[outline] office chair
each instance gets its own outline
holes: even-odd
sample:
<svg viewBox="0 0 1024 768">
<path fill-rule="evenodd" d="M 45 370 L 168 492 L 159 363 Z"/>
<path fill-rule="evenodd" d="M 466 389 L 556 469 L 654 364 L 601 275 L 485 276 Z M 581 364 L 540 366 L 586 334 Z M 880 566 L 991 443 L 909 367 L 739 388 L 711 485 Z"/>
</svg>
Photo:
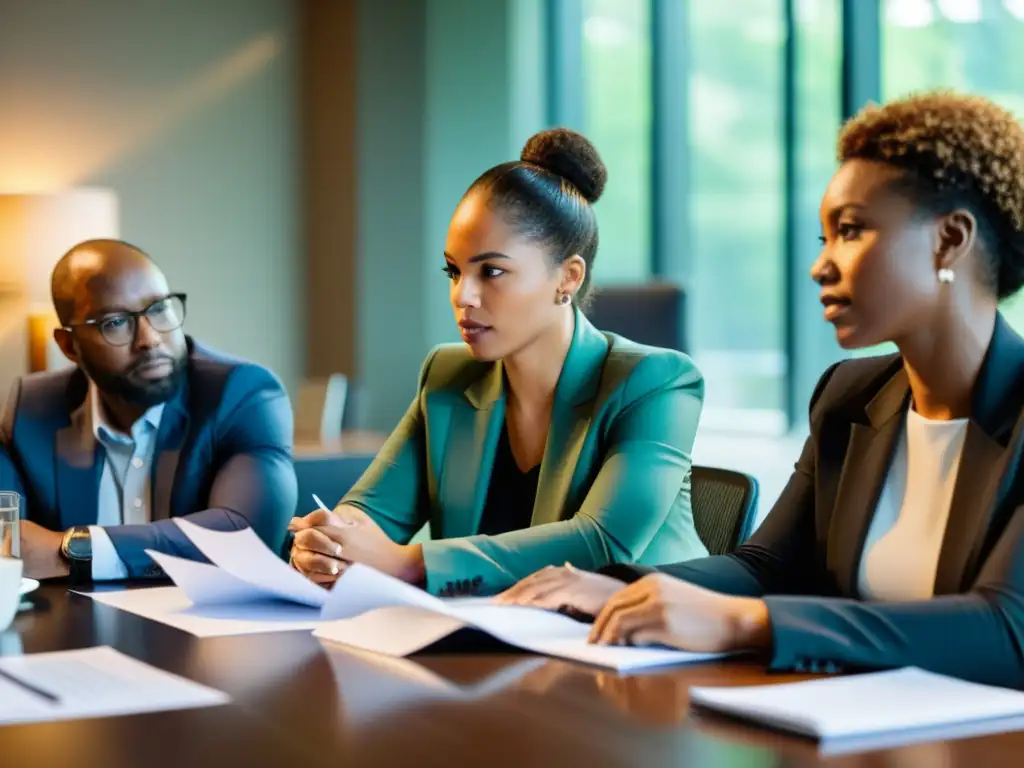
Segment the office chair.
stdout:
<svg viewBox="0 0 1024 768">
<path fill-rule="evenodd" d="M 752 533 L 756 515 L 758 495 L 758 484 L 755 478 L 742 472 L 710 467 L 693 466 L 691 476 L 691 494 L 694 523 L 699 536 L 711 555 L 729 554 Z"/>
</svg>

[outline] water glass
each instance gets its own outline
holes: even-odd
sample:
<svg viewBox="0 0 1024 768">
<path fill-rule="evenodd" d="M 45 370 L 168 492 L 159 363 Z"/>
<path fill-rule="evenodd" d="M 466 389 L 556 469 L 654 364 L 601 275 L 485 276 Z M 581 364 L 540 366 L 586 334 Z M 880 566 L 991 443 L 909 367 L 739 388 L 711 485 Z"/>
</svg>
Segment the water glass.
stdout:
<svg viewBox="0 0 1024 768">
<path fill-rule="evenodd" d="M 7 557 L 20 558 L 20 515 L 21 497 L 17 492 L 0 492 L 0 556 Z"/>
</svg>

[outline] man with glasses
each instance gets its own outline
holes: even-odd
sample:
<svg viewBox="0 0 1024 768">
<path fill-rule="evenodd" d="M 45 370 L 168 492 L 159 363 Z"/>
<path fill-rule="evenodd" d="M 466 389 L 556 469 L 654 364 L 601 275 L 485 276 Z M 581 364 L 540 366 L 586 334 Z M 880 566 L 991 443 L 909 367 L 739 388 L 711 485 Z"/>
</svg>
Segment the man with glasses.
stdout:
<svg viewBox="0 0 1024 768">
<path fill-rule="evenodd" d="M 267 369 L 210 351 L 183 333 L 187 297 L 171 291 L 161 270 L 141 250 L 117 240 L 91 240 L 75 246 L 60 261 L 52 274 L 52 295 L 60 326 L 54 338 L 75 369 L 27 375 L 14 384 L 0 427 L 0 488 L 22 494 L 21 553 L 27 577 L 44 578 L 67 575 L 77 582 L 160 576 L 163 572 L 144 551 L 150 549 L 198 560 L 204 559 L 170 518 L 182 516 L 208 529 L 231 530 L 250 527 L 275 551 L 279 549 L 298 498 L 291 456 L 293 420 L 290 402 L 278 379 Z"/>
</svg>

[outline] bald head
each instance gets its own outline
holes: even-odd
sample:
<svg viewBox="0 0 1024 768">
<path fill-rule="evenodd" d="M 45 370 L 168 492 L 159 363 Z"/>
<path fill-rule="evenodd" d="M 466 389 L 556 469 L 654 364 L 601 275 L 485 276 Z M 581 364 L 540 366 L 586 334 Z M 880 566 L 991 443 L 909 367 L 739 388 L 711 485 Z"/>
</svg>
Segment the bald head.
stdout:
<svg viewBox="0 0 1024 768">
<path fill-rule="evenodd" d="M 52 298 L 61 326 L 53 335 L 67 359 L 77 364 L 98 388 L 108 405 L 115 402 L 132 411 L 133 419 L 142 414 L 140 410 L 165 401 L 177 390 L 185 371 L 187 359 L 187 341 L 183 329 L 185 302 L 184 294 L 170 292 L 166 278 L 156 265 L 141 249 L 119 240 L 89 240 L 75 246 L 59 260 L 51 277 Z"/>
<path fill-rule="evenodd" d="M 140 249 L 124 241 L 111 239 L 94 239 L 77 244 L 60 259 L 54 269 L 51 278 L 51 294 L 55 310 L 61 325 L 68 325 L 75 321 L 81 299 L 95 295 L 118 294 L 118 285 L 134 277 L 155 278 L 157 282 L 166 284 L 166 280 L 151 258 Z"/>
</svg>

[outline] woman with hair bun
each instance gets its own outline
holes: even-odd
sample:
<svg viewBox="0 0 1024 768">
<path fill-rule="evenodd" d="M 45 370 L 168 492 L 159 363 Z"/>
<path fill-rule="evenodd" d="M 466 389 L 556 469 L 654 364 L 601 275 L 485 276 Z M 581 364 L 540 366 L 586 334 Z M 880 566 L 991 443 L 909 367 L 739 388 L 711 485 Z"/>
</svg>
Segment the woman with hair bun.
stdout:
<svg viewBox="0 0 1024 768">
<path fill-rule="evenodd" d="M 820 286 L 824 317 L 847 350 L 894 342 L 898 353 L 843 361 L 824 372 L 810 403 L 810 437 L 782 495 L 756 533 L 733 553 L 654 569 L 615 564 L 594 575 L 553 567 L 508 590 L 501 601 L 551 607 L 567 605 L 596 616 L 591 638 L 598 643 L 663 643 L 694 651 L 761 651 L 773 670 L 832 672 L 913 666 L 990 684 L 1024 689 L 1024 342 L 998 312 L 998 302 L 1016 293 L 1024 282 L 1024 129 L 1014 116 L 985 98 L 931 92 L 865 110 L 845 126 L 838 140 L 839 166 L 821 202 L 822 249 L 810 272 Z"/>
<path fill-rule="evenodd" d="M 365 474 L 331 513 L 317 512 L 293 520 L 292 564 L 313 581 L 330 585 L 350 563 L 363 563 L 441 595 L 495 594 L 543 566 L 568 563 L 587 570 L 615 563 L 660 563 L 707 555 L 694 527 L 690 503 L 690 455 L 703 403 L 703 379 L 691 359 L 678 352 L 642 346 L 592 327 L 583 312 L 599 240 L 594 208 L 606 181 L 606 170 L 591 142 L 571 130 L 553 129 L 531 137 L 518 160 L 493 167 L 475 180 L 460 202 L 450 223 L 441 268 L 448 278 L 454 315 L 464 343 L 435 347 L 422 366 L 417 394 L 403 419 Z M 429 521 L 433 540 L 418 545 L 407 542 Z"/>
</svg>

